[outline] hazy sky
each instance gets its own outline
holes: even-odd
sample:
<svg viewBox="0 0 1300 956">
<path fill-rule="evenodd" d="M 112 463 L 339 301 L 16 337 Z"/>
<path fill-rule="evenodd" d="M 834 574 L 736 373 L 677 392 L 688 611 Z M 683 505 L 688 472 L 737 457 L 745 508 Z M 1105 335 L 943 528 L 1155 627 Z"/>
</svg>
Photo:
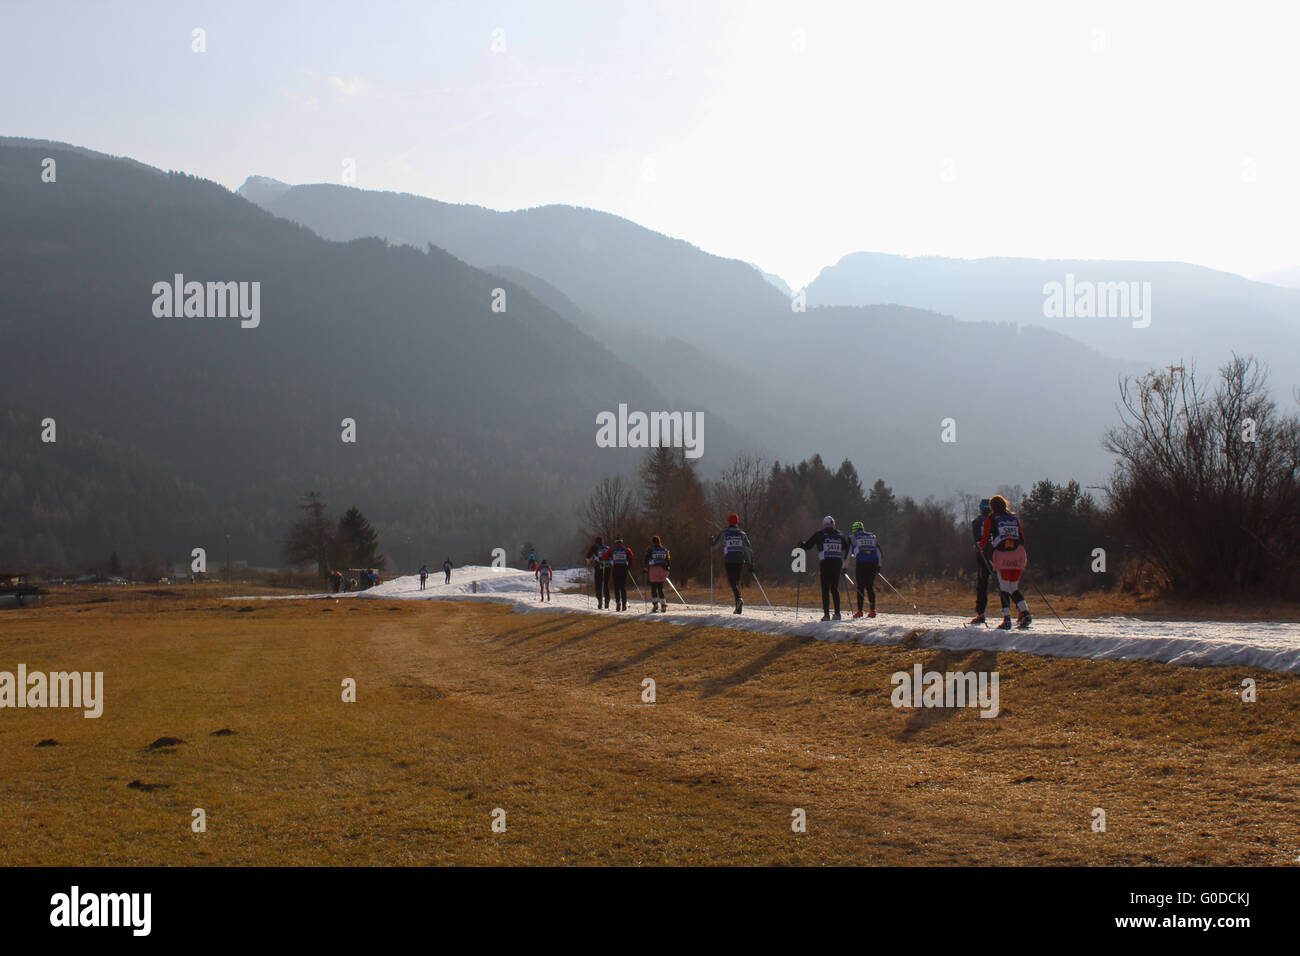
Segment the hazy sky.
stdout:
<svg viewBox="0 0 1300 956">
<path fill-rule="evenodd" d="M 608 210 L 721 255 L 747 259 L 799 286 L 849 251 L 864 250 L 919 255 L 1180 259 L 1247 274 L 1300 264 L 1300 163 L 1298 3 L 1229 2 L 934 3 L 586 2 L 345 3 L 25 2 L 0 2 L 0 134 L 51 138 L 205 176 L 235 189 L 252 172 L 293 182 L 340 181 L 344 158 L 356 160 L 356 184 L 505 209 L 563 202 Z M 206 30 L 206 53 L 191 51 L 195 27 Z"/>
</svg>

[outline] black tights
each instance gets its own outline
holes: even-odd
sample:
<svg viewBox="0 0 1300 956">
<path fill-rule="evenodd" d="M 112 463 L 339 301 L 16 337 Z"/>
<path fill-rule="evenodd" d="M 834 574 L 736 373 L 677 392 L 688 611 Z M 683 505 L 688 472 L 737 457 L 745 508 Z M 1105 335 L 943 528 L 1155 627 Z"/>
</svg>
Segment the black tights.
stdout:
<svg viewBox="0 0 1300 956">
<path fill-rule="evenodd" d="M 739 587 L 743 564 L 739 563 L 727 563 L 725 566 L 728 581 L 733 591 L 734 599 L 738 602 L 742 599 Z"/>
<path fill-rule="evenodd" d="M 833 597 L 834 609 L 837 615 L 840 611 L 840 598 L 838 581 L 842 572 L 842 560 L 823 560 L 820 565 L 820 577 L 822 601 L 824 614 L 829 614 L 832 595 Z"/>
<path fill-rule="evenodd" d="M 1000 602 L 1005 616 L 1009 610 L 1011 603 L 1015 603 L 1017 607 L 1023 600 L 1022 592 L 1018 588 L 1013 592 L 1008 592 L 1004 590 L 999 591 Z"/>
<path fill-rule="evenodd" d="M 863 594 L 865 590 L 869 600 L 869 610 L 875 610 L 876 604 L 876 595 L 874 587 L 874 582 L 879 569 L 879 564 L 872 562 L 859 562 L 856 566 L 857 609 L 860 613 L 863 609 Z"/>
</svg>

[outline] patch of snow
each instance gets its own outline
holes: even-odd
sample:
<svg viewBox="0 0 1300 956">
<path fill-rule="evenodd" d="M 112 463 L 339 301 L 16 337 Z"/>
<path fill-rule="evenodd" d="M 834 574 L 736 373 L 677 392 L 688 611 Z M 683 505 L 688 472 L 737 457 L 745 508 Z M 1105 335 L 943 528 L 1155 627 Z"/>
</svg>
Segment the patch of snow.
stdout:
<svg viewBox="0 0 1300 956">
<path fill-rule="evenodd" d="M 1045 656 L 1114 660 L 1145 660 L 1176 665 L 1254 667 L 1286 673 L 1300 673 L 1300 622 L 1147 621 L 1124 617 L 1067 618 L 1065 628 L 1052 616 L 1036 616 L 1031 630 L 1002 631 L 981 626 L 966 627 L 964 618 L 927 614 L 879 612 L 877 617 L 823 622 L 812 609 L 746 603 L 743 615 L 733 615 L 730 604 L 683 606 L 672 594 L 669 612 L 649 615 L 639 593 L 630 587 L 629 611 L 597 610 L 590 594 L 559 593 L 562 588 L 588 581 L 586 569 L 556 569 L 552 585 L 552 602 L 540 602 L 538 585 L 532 571 L 467 565 L 453 570 L 450 583 L 444 584 L 440 569 L 430 574 L 426 590 L 421 592 L 417 575 L 397 577 L 367 591 L 234 598 L 230 600 L 289 599 L 485 600 L 512 604 L 521 612 L 565 611 L 619 616 L 680 626 L 708 626 L 784 635 L 801 635 L 831 642 L 896 645 L 911 636 L 916 647 L 956 650 L 1011 651 Z"/>
</svg>

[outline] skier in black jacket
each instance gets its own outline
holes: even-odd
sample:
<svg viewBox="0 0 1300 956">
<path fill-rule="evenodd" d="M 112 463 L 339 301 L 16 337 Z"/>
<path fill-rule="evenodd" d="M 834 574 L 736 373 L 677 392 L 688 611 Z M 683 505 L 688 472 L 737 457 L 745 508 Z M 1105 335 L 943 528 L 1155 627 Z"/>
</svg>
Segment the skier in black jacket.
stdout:
<svg viewBox="0 0 1300 956">
<path fill-rule="evenodd" d="M 979 502 L 979 516 L 972 521 L 971 525 L 973 542 L 978 549 L 975 557 L 977 572 L 976 612 L 974 618 L 968 623 L 972 625 L 985 623 L 990 581 L 990 572 L 993 549 L 991 545 L 980 550 L 979 544 L 983 536 L 985 520 L 991 515 L 991 505 L 989 499 L 984 499 Z"/>
<path fill-rule="evenodd" d="M 592 546 L 586 554 L 586 558 L 592 567 L 594 590 L 597 602 L 597 609 L 608 609 L 610 598 L 610 570 L 607 564 L 601 557 L 606 550 L 602 537 L 597 535 Z"/>
<path fill-rule="evenodd" d="M 835 519 L 829 515 L 823 518 L 823 528 L 798 546 L 808 552 L 816 547 L 820 564 L 820 575 L 821 591 L 824 614 L 822 620 L 832 620 L 830 612 L 831 599 L 833 594 L 834 610 L 833 620 L 841 620 L 840 607 L 839 580 L 842 573 L 845 550 L 845 536 L 835 526 Z"/>
</svg>

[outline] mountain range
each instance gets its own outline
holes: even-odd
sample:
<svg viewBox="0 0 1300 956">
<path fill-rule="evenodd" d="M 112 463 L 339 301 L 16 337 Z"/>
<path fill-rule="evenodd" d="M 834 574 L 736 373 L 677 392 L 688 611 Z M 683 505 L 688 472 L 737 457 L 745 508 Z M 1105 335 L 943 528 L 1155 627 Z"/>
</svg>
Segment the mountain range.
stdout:
<svg viewBox="0 0 1300 956">
<path fill-rule="evenodd" d="M 850 457 L 867 482 L 882 477 L 902 494 L 943 496 L 1047 478 L 1097 484 L 1111 468 L 1099 440 L 1115 420 L 1119 379 L 1187 358 L 1208 370 L 1233 351 L 1254 352 L 1271 363 L 1279 389 L 1295 384 L 1298 291 L 1179 263 L 916 259 L 856 252 L 825 270 L 804 291 L 807 310 L 778 277 L 604 212 L 563 205 L 505 212 L 329 184 L 295 186 L 252 175 L 236 193 L 206 180 L 63 144 L 0 138 L 0 409 L 0 515 L 0 563 L 62 561 L 96 552 L 154 550 L 177 558 L 230 537 L 237 558 L 272 565 L 300 494 L 317 489 L 336 511 L 361 506 L 394 556 L 423 560 L 518 546 L 524 541 L 569 543 L 581 499 L 605 473 L 636 474 L 642 451 L 597 447 L 596 415 L 618 409 L 699 411 L 706 422 L 700 473 L 715 477 L 741 449 L 789 462 L 819 453 L 831 463 Z M 1150 322 L 1046 315 L 1044 288 L 1069 276 L 1077 283 L 1150 283 Z M 183 281 L 259 283 L 261 316 L 254 329 L 231 317 L 160 317 L 155 286 Z M 46 419 L 57 422 L 57 442 L 40 440 Z M 57 161 L 57 180 L 42 180 L 44 159 Z M 356 442 L 341 441 L 344 419 L 355 421 Z"/>
</svg>

